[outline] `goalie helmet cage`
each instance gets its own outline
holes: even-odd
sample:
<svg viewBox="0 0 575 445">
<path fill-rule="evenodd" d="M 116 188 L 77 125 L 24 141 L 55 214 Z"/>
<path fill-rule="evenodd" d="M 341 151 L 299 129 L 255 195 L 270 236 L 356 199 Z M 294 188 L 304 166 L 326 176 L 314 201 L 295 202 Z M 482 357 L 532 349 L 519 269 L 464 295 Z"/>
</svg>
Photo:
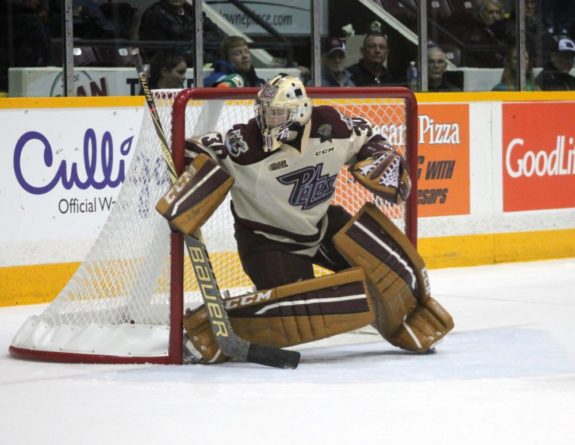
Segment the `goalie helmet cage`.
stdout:
<svg viewBox="0 0 575 445">
<path fill-rule="evenodd" d="M 91 363 L 145 363 L 180 364 L 183 360 L 183 338 L 182 321 L 184 309 L 197 307 L 202 301 L 181 236 L 170 232 L 168 225 L 153 207 L 170 185 L 167 169 L 160 150 L 150 112 L 146 108 L 136 147 L 121 190 L 102 230 L 84 261 L 58 296 L 40 314 L 28 318 L 13 339 L 9 352 L 15 357 L 38 360 Z M 338 176 L 334 201 L 354 214 L 366 200 L 375 202 L 406 234 L 415 245 L 417 241 L 416 187 L 417 157 L 417 102 L 410 90 L 403 88 L 310 88 L 306 90 L 316 105 L 330 104 L 351 118 L 358 116 L 368 119 L 407 160 L 413 185 L 412 192 L 407 202 L 400 206 L 391 205 L 377 198 L 353 181 L 344 167 Z M 180 175 L 184 167 L 185 137 L 215 130 L 222 132 L 254 115 L 253 104 L 258 88 L 223 89 L 217 88 L 199 88 L 179 91 L 159 90 L 153 92 L 159 117 L 172 147 L 177 171 Z M 201 229 L 220 288 L 235 296 L 250 291 L 252 284 L 242 271 L 236 250 L 228 197 Z M 317 268 L 317 274 L 328 273 Z"/>
</svg>

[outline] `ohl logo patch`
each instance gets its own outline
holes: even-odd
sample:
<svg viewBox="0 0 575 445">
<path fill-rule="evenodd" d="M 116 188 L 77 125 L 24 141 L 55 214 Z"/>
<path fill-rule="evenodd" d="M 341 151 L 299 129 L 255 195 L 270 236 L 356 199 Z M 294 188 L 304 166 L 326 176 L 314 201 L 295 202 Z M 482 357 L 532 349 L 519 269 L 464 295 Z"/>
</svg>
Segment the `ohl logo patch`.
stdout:
<svg viewBox="0 0 575 445">
<path fill-rule="evenodd" d="M 294 186 L 289 199 L 289 203 L 294 206 L 301 206 L 303 210 L 310 209 L 327 200 L 333 195 L 335 188 L 335 183 L 337 175 L 322 175 L 322 170 L 323 164 L 319 164 L 313 167 L 306 167 L 279 177 L 276 179 L 281 183 L 287 185 L 293 184 Z"/>
</svg>

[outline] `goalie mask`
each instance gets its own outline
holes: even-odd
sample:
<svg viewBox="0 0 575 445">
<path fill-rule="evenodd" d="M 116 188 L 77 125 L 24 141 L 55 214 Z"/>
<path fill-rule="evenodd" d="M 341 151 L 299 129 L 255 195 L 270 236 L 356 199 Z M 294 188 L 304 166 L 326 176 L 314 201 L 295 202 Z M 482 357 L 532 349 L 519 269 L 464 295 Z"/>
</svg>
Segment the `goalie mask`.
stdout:
<svg viewBox="0 0 575 445">
<path fill-rule="evenodd" d="M 286 75 L 278 75 L 268 81 L 258 93 L 255 105 L 256 120 L 262 132 L 264 143 L 263 147 L 264 151 L 272 151 L 280 148 L 281 144 L 289 140 L 291 132 L 297 132 L 310 120 L 312 109 L 312 103 L 306 93 L 304 85 L 297 77 Z"/>
</svg>

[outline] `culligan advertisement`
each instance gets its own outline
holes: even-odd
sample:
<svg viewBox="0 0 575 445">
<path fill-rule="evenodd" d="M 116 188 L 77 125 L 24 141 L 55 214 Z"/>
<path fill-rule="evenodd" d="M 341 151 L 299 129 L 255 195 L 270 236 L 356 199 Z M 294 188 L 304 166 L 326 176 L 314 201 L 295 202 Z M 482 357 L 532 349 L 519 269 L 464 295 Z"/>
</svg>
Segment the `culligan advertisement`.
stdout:
<svg viewBox="0 0 575 445">
<path fill-rule="evenodd" d="M 0 206 L 3 216 L 0 220 L 0 243 L 5 247 L 17 242 L 94 237 L 100 230 L 114 202 L 127 171 L 132 154 L 135 148 L 142 116 L 142 109 L 122 108 L 113 110 L 100 108 L 86 109 L 76 113 L 68 109 L 43 109 L 2 110 L 0 114 L 3 124 L 3 138 L 0 160 L 3 173 L 0 177 Z M 1 262 L 11 264 L 10 256 L 17 253 L 4 248 Z"/>
</svg>

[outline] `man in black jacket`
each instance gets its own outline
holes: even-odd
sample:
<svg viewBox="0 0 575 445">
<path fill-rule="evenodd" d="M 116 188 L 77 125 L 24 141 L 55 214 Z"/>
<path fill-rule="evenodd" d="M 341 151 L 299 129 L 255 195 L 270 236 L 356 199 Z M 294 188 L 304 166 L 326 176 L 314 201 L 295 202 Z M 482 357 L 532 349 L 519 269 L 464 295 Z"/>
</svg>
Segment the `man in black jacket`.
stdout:
<svg viewBox="0 0 575 445">
<path fill-rule="evenodd" d="M 348 70 L 351 74 L 351 79 L 356 86 L 374 86 L 391 85 L 395 83 L 394 79 L 386 65 L 389 54 L 389 46 L 387 36 L 380 33 L 371 33 L 366 35 L 361 49 L 362 57 L 357 63 L 349 67 Z"/>
<path fill-rule="evenodd" d="M 184 0 L 160 0 L 144 11 L 139 28 L 139 36 L 140 40 L 171 42 L 170 49 L 174 49 L 176 43 L 176 49 L 181 51 L 185 57 L 188 66 L 193 66 L 194 62 L 193 55 L 195 37 L 194 16 L 193 7 Z M 224 38 L 224 33 L 208 18 L 203 13 L 204 63 L 214 62 L 218 57 L 219 42 Z M 148 47 L 143 43 L 145 57 L 149 60 L 159 48 Z"/>
<path fill-rule="evenodd" d="M 575 42 L 568 38 L 563 37 L 558 39 L 555 46 L 551 52 L 549 60 L 544 66 L 543 69 L 536 78 L 535 81 L 540 87 L 543 90 L 561 91 L 562 90 L 575 90 L 575 77 L 569 74 L 573 67 L 575 56 Z"/>
</svg>

